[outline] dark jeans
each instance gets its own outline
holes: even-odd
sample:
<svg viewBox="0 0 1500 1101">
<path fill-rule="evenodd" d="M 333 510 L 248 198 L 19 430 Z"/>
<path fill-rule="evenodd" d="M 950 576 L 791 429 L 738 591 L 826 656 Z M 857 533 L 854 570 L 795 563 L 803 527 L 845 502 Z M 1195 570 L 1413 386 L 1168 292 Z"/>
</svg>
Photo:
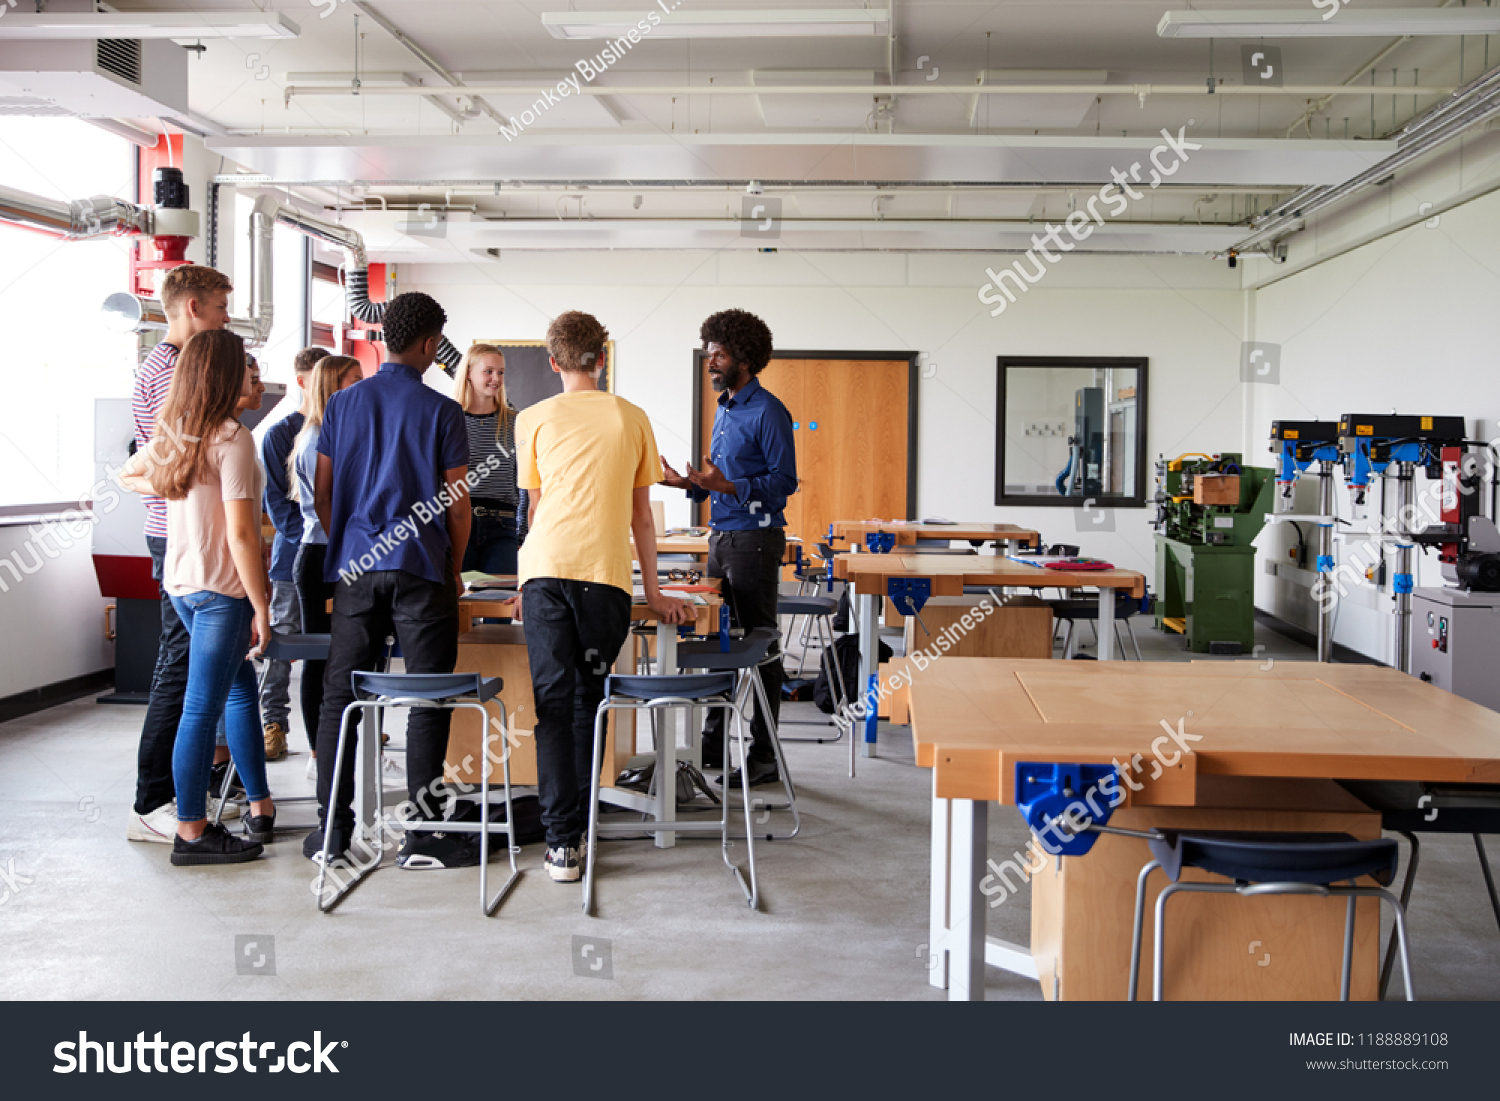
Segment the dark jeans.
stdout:
<svg viewBox="0 0 1500 1101">
<path fill-rule="evenodd" d="M 630 595 L 612 586 L 565 579 L 537 578 L 525 583 L 522 607 L 536 713 L 535 729 L 539 797 L 548 846 L 576 845 L 585 833 L 591 780 L 595 713 L 604 696 L 604 681 L 627 637 L 630 619 Z"/>
<path fill-rule="evenodd" d="M 476 516 L 474 516 L 462 567 L 465 572 L 475 570 L 494 575 L 514 575 L 517 571 L 519 545 L 515 518 Z"/>
<path fill-rule="evenodd" d="M 743 531 L 715 531 L 710 535 L 707 576 L 722 579 L 721 589 L 735 628 L 748 632 L 761 627 L 777 628 L 780 570 L 786 547 L 784 528 L 769 528 Z M 768 727 L 757 700 L 752 729 L 751 760 L 768 763 L 775 759 Z M 770 706 L 772 722 L 777 721 L 784 672 L 781 661 L 761 665 L 760 675 Z M 711 711 L 705 723 L 703 739 L 706 758 L 723 757 L 723 711 Z"/>
<path fill-rule="evenodd" d="M 255 669 L 247 657 L 254 609 L 249 600 L 203 590 L 173 599 L 175 608 L 190 634 L 190 670 L 181 721 L 175 743 L 173 766 L 179 822 L 193 822 L 206 818 L 206 792 L 215 753 L 215 730 L 224 719 L 232 758 L 249 801 L 268 798 L 264 746 Z"/>
<path fill-rule="evenodd" d="M 323 821 L 330 821 L 330 798 L 342 712 L 353 699 L 352 674 L 356 671 L 376 671 L 387 637 L 394 633 L 403 654 L 406 673 L 453 673 L 457 655 L 458 597 L 451 573 L 437 583 L 400 570 L 366 572 L 351 580 L 335 582 L 330 653 L 325 672 L 322 708 L 317 729 L 318 797 Z M 451 712 L 446 709 L 416 709 L 407 712 L 407 790 L 422 819 L 437 819 L 443 799 L 439 789 L 447 746 Z M 353 802 L 359 726 L 353 723 L 331 812 L 332 827 L 348 837 L 354 822 Z M 367 735 L 376 728 L 373 723 L 366 725 Z"/>
<path fill-rule="evenodd" d="M 161 633 L 148 706 L 139 743 L 137 788 L 134 809 L 137 813 L 146 814 L 171 801 L 175 795 L 172 764 L 176 735 L 181 719 L 188 675 L 189 635 L 164 587 L 161 591 Z M 146 540 L 152 559 L 152 575 L 159 583 L 162 579 L 166 540 L 148 536 Z"/>
<path fill-rule="evenodd" d="M 327 544 L 305 543 L 299 545 L 294 562 L 294 570 L 304 632 L 311 634 L 330 633 L 331 615 L 327 609 L 328 601 L 333 599 L 335 586 L 323 578 Z M 316 753 L 318 729 L 323 699 L 323 685 L 327 662 L 308 660 L 304 664 L 300 693 L 301 711 L 310 746 Z"/>
</svg>

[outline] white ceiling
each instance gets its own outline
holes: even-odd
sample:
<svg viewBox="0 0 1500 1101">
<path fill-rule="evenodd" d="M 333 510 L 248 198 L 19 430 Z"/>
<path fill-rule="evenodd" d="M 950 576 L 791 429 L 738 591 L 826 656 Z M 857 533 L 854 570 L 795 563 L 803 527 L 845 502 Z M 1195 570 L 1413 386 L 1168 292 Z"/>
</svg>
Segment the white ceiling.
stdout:
<svg viewBox="0 0 1500 1101">
<path fill-rule="evenodd" d="M 1241 222 L 1301 185 L 1345 178 L 1389 151 L 1370 139 L 1385 134 L 1436 98 L 1371 92 L 1367 73 L 1350 93 L 1323 102 L 1291 140 L 1286 133 L 1309 106 L 1305 96 L 1206 95 L 1207 80 L 1242 85 L 1241 42 L 1159 39 L 1155 27 L 1168 8 L 1286 8 L 1300 0 L 904 0 L 818 0 L 817 7 L 894 7 L 894 84 L 967 87 L 1008 81 L 1204 86 L 1205 94 L 1148 96 L 923 94 L 874 99 L 888 84 L 885 38 L 645 39 L 595 83 L 620 93 L 562 100 L 511 142 L 488 116 L 458 123 L 427 99 L 348 95 L 356 68 L 371 88 L 418 80 L 435 89 L 445 84 L 373 19 L 361 17 L 348 0 L 112 0 L 120 10 L 280 10 L 300 26 L 300 38 L 278 41 L 211 41 L 188 63 L 191 112 L 221 132 L 209 141 L 227 160 L 282 181 L 340 181 L 341 187 L 298 187 L 301 197 L 323 207 L 348 206 L 355 191 L 400 205 L 449 200 L 452 181 L 486 184 L 451 202 L 479 217 L 551 219 L 560 195 L 590 181 L 689 182 L 712 191 L 712 217 L 750 177 L 783 181 L 792 218 L 1008 218 L 1067 205 L 1151 148 L 1163 126 L 1206 144 L 1177 177 L 1123 217 L 1156 224 Z M 605 44 L 554 39 L 542 26 L 541 13 L 572 9 L 639 11 L 651 6 L 643 0 L 373 0 L 370 6 L 468 84 L 556 84 Z M 1344 38 L 1276 41 L 1287 85 L 1340 85 L 1393 40 Z M 1374 85 L 1453 86 L 1460 82 L 1458 41 L 1429 38 L 1403 41 L 1375 68 Z M 639 204 L 590 191 L 590 210 L 616 219 L 698 217 L 703 202 L 663 186 Z M 870 96 L 694 95 L 706 86 L 788 83 L 873 85 Z M 999 200 L 955 189 L 923 194 L 905 190 L 872 206 L 878 183 L 1058 185 Z M 857 247 L 943 247 L 955 235 L 932 228 L 908 239 L 886 228 L 864 232 Z M 682 0 L 702 9 L 797 7 L 786 0 Z M 493 94 L 484 98 L 503 117 L 518 117 L 537 96 Z M 1471 79 L 1484 69 L 1485 39 L 1467 40 L 1464 76 Z M 1442 0 L 1359 0 L 1362 8 L 1442 6 Z M 340 94 L 284 96 L 287 86 L 338 88 Z M 848 236 L 807 229 L 809 247 Z M 558 247 L 577 247 L 574 230 L 550 234 Z M 679 94 L 631 93 L 630 87 L 680 89 Z M 621 239 L 682 240 L 681 227 L 669 234 Z"/>
</svg>

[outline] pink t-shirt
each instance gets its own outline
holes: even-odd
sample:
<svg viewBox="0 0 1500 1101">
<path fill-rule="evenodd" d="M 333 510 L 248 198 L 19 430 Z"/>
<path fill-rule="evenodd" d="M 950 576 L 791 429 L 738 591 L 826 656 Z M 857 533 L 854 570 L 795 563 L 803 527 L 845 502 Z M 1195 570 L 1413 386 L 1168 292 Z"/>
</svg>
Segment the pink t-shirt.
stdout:
<svg viewBox="0 0 1500 1101">
<path fill-rule="evenodd" d="M 193 485 L 184 499 L 167 501 L 167 552 L 165 562 L 165 587 L 170 596 L 180 596 L 208 590 L 238 599 L 247 596 L 232 557 L 228 536 L 225 500 L 261 500 L 261 474 L 251 433 L 236 422 L 228 421 L 208 451 L 208 472 Z"/>
</svg>

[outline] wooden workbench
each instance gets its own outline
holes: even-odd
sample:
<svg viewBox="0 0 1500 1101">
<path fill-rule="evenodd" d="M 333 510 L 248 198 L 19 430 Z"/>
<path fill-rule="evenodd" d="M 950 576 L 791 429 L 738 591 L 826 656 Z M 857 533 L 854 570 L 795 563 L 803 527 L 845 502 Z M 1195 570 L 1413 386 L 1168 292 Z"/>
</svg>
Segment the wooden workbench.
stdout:
<svg viewBox="0 0 1500 1101">
<path fill-rule="evenodd" d="M 975 540 L 1012 543 L 1022 546 L 1038 546 L 1041 538 L 1037 532 L 1010 524 L 985 522 L 977 523 L 933 524 L 911 521 L 844 520 L 831 523 L 835 538 L 862 545 L 867 534 L 875 532 L 892 532 L 898 547 L 915 545 L 918 540 Z"/>
<path fill-rule="evenodd" d="M 955 997 L 982 997 L 985 961 L 1038 979 L 1049 998 L 1122 998 L 1126 992 L 1134 878 L 1150 855 L 1140 839 L 1105 836 L 1084 857 L 1054 858 L 1032 880 L 1032 946 L 1026 949 L 984 938 L 987 804 L 1013 802 L 1017 762 L 1153 762 L 1153 744 L 1162 745 L 1164 723 L 1200 738 L 1154 781 L 1136 771 L 1144 786 L 1116 811 L 1111 824 L 1129 828 L 1172 827 L 1338 831 L 1362 838 L 1380 837 L 1380 816 L 1347 796 L 1332 778 L 1500 784 L 1500 715 L 1385 667 L 1288 662 L 1090 663 L 949 658 L 918 672 L 911 690 L 916 763 L 933 769 L 932 944 L 944 961 L 932 977 Z M 1173 900 L 1167 997 L 1329 998 L 1337 995 L 1344 906 L 1317 898 L 1196 895 Z M 1358 907 L 1353 997 L 1375 997 L 1378 920 L 1373 899 Z M 1245 950 L 1252 941 L 1268 946 L 1271 965 Z M 1150 975 L 1151 938 L 1147 932 L 1142 973 Z M 1147 905 L 1165 879 L 1156 875 Z"/>
<path fill-rule="evenodd" d="M 893 554 L 855 553 L 837 555 L 834 565 L 835 577 L 849 581 L 858 602 L 861 662 L 860 688 L 864 688 L 877 673 L 878 649 L 877 619 L 881 599 L 887 595 L 892 578 L 924 578 L 932 580 L 932 596 L 962 596 L 965 587 L 1096 589 L 1099 607 L 1098 658 L 1103 662 L 1114 658 L 1114 609 L 1117 590 L 1138 599 L 1144 596 L 1146 580 L 1143 574 L 1128 570 L 1062 571 L 1032 566 L 996 555 L 945 555 Z M 876 726 L 868 724 L 861 744 L 865 756 L 877 756 Z"/>
</svg>

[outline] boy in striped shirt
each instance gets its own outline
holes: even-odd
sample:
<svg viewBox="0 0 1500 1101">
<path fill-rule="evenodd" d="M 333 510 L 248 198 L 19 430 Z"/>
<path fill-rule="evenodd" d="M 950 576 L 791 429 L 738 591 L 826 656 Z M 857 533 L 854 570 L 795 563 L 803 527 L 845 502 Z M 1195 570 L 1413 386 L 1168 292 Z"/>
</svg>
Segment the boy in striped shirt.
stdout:
<svg viewBox="0 0 1500 1101">
<path fill-rule="evenodd" d="M 187 678 L 189 636 L 164 589 L 161 594 L 161 634 L 147 712 L 139 744 L 137 793 L 127 828 L 127 839 L 171 844 L 176 832 L 175 795 L 171 763 L 176 734 L 181 716 Z M 157 417 L 167 397 L 180 349 L 198 332 L 225 328 L 229 319 L 228 296 L 233 288 L 228 278 L 212 268 L 185 264 L 168 272 L 158 294 L 169 322 L 166 336 L 150 353 L 137 371 L 132 398 L 136 450 L 146 447 L 155 435 Z M 162 580 L 167 538 L 167 504 L 163 498 L 146 496 L 147 519 L 144 532 L 153 563 L 153 577 Z M 165 427 L 169 438 L 157 447 L 171 448 L 173 426 Z"/>
</svg>

